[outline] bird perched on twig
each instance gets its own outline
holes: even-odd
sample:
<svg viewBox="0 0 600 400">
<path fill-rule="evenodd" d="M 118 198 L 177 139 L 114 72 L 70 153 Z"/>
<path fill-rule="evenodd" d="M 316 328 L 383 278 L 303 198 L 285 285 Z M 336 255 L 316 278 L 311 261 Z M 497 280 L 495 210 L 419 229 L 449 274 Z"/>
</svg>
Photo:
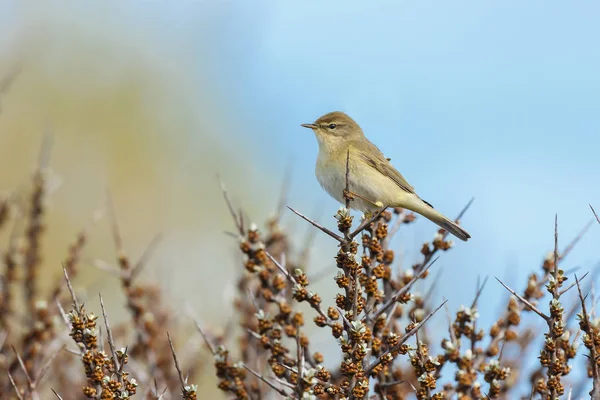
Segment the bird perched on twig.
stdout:
<svg viewBox="0 0 600 400">
<path fill-rule="evenodd" d="M 414 189 L 374 144 L 366 138 L 363 131 L 355 121 L 343 112 L 335 111 L 319 117 L 314 123 L 301 125 L 306 128 L 312 129 L 316 136 L 319 146 L 319 151 L 316 166 L 316 176 L 321 186 L 334 198 L 343 204 L 347 198 L 352 198 L 351 207 L 366 212 L 372 212 L 385 207 L 399 207 L 411 210 L 425 217 L 465 242 L 471 237 L 463 228 L 436 210 L 432 206 L 417 195 Z M 346 179 L 348 171 L 348 193 L 346 189 Z"/>
</svg>

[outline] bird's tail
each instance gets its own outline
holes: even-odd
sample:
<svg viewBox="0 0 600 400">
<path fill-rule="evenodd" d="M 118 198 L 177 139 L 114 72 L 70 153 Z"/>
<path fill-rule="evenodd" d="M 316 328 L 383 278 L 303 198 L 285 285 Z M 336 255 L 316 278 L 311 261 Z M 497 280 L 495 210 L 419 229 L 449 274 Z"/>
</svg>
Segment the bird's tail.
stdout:
<svg viewBox="0 0 600 400">
<path fill-rule="evenodd" d="M 427 203 L 415 196 L 414 200 L 410 201 L 408 205 L 404 205 L 404 207 L 420 214 L 455 236 L 463 241 L 467 241 L 471 237 L 468 232 L 453 221 L 443 215 Z"/>
</svg>

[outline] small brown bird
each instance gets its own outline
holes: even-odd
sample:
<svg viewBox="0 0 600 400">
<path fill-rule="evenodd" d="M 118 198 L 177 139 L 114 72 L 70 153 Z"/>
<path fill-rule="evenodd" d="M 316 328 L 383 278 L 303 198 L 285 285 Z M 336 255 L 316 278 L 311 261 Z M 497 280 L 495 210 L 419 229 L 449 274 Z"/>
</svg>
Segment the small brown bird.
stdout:
<svg viewBox="0 0 600 400">
<path fill-rule="evenodd" d="M 346 173 L 346 161 L 349 153 L 349 192 L 355 198 L 350 204 L 352 208 L 367 212 L 375 211 L 385 206 L 409 209 L 427 218 L 463 241 L 469 240 L 470 236 L 467 232 L 453 221 L 443 215 L 418 196 L 413 188 L 374 144 L 365 137 L 363 131 L 355 121 L 343 112 L 336 111 L 323 115 L 311 124 L 302 124 L 303 127 L 312 129 L 316 136 L 319 146 L 319 150 L 315 172 L 320 185 L 334 198 L 341 203 L 345 203 Z"/>
</svg>

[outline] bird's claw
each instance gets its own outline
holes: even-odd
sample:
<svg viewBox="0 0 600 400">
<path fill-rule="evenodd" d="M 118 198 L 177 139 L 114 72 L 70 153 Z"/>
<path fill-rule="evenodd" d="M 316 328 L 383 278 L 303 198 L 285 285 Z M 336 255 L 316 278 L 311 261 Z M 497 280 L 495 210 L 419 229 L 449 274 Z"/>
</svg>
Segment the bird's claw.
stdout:
<svg viewBox="0 0 600 400">
<path fill-rule="evenodd" d="M 343 191 L 343 195 L 344 199 L 351 201 L 353 201 L 354 200 L 354 196 L 352 192 L 348 190 L 344 189 Z"/>
</svg>

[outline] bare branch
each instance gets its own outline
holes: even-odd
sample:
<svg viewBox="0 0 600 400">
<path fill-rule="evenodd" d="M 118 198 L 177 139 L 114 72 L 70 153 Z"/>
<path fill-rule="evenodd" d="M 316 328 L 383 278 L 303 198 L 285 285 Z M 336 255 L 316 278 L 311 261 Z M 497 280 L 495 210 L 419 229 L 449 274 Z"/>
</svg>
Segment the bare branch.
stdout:
<svg viewBox="0 0 600 400">
<path fill-rule="evenodd" d="M 395 386 L 401 384 L 402 384 L 406 381 L 400 380 L 395 380 L 395 381 L 380 383 L 379 386 L 381 388 L 387 388 Z"/>
<path fill-rule="evenodd" d="M 455 221 L 459 221 L 470 207 L 474 201 L 476 197 L 472 197 L 469 201 L 463 208 L 456 218 Z"/>
<path fill-rule="evenodd" d="M 187 388 L 187 379 L 184 379 L 182 371 L 178 361 L 172 341 L 169 333 L 167 331 L 167 336 L 169 344 L 171 350 L 175 365 L 177 371 L 181 386 L 182 394 L 184 394 L 188 392 Z"/>
<path fill-rule="evenodd" d="M 215 351 L 208 339 L 207 335 L 204 332 L 202 328 L 197 320 L 194 320 L 194 322 L 196 326 L 197 329 L 204 340 L 207 346 L 212 354 L 215 355 Z"/>
<path fill-rule="evenodd" d="M 130 272 L 130 279 L 134 280 L 135 278 L 143 268 L 154 253 L 162 239 L 162 233 L 157 233 L 146 248 L 142 254 L 139 259 L 131 269 Z"/>
<path fill-rule="evenodd" d="M 216 176 L 218 180 L 226 203 L 230 213 L 232 217 L 240 235 L 244 235 L 244 232 L 242 216 L 241 213 L 238 217 L 238 213 L 235 210 L 229 197 L 226 187 L 224 183 L 221 179 L 219 175 Z"/>
<path fill-rule="evenodd" d="M 479 286 L 475 297 L 471 305 L 471 309 L 475 307 L 482 292 L 487 282 L 489 277 L 487 275 L 486 277 L 481 285 L 477 285 Z"/>
<path fill-rule="evenodd" d="M 15 382 L 10 372 L 10 371 L 7 370 L 7 373 L 12 386 L 19 400 L 24 400 L 22 395 Z"/>
<path fill-rule="evenodd" d="M 423 269 L 420 273 L 416 275 L 404 286 L 400 289 L 385 303 L 377 310 L 373 316 L 373 320 L 377 320 L 377 318 L 389 309 L 392 305 L 396 303 L 398 299 L 407 293 L 412 287 L 428 270 L 440 257 L 437 257 Z"/>
<path fill-rule="evenodd" d="M 591 203 L 589 206 L 592 212 L 599 224 L 600 224 L 600 218 L 591 205 Z"/>
<path fill-rule="evenodd" d="M 321 225 L 300 213 L 292 208 L 288 206 L 287 208 L 300 217 L 311 224 L 315 227 L 341 243 L 343 240 L 343 238 L 327 228 Z"/>
<path fill-rule="evenodd" d="M 358 235 L 359 234 L 372 223 L 377 220 L 388 207 L 384 206 L 379 209 L 375 214 L 361 223 L 357 228 L 357 229 L 350 233 L 349 238 L 352 239 Z"/>
<path fill-rule="evenodd" d="M 289 394 L 283 389 L 278 387 L 273 383 L 261 375 L 244 364 L 243 363 L 243 367 L 250 372 L 256 377 L 265 383 L 273 389 L 278 393 L 286 398 L 288 398 Z"/>
<path fill-rule="evenodd" d="M 559 260 L 558 241 L 558 229 L 557 214 L 555 214 L 555 221 L 554 244 L 554 265 L 553 276 L 555 280 L 555 289 L 553 295 L 554 299 L 558 299 L 559 295 L 558 294 L 559 283 L 558 278 L 559 272 L 558 264 Z"/>
<path fill-rule="evenodd" d="M 34 383 L 27 370 L 24 362 L 22 358 L 13 345 L 11 345 L 11 347 L 25 376 L 28 383 L 30 389 L 34 390 Z"/>
<path fill-rule="evenodd" d="M 559 260 L 563 260 L 573 249 L 575 246 L 583 237 L 587 232 L 592 225 L 593 221 L 589 221 L 582 229 L 577 235 L 567 246 L 559 256 Z"/>
<path fill-rule="evenodd" d="M 269 252 L 265 251 L 265 252 L 267 256 L 290 282 L 294 284 L 297 284 L 296 280 L 283 265 L 276 260 Z"/>
<path fill-rule="evenodd" d="M 596 350 L 595 345 L 596 341 L 596 337 L 594 329 L 591 325 L 591 319 L 589 314 L 588 314 L 585 302 L 585 298 L 582 293 L 580 285 L 580 280 L 575 274 L 575 280 L 582 309 L 581 316 L 587 329 L 583 329 L 585 333 L 590 335 L 592 345 L 589 347 L 590 357 L 590 364 L 592 368 L 592 389 L 589 393 L 592 399 L 600 399 L 600 371 L 598 367 Z"/>
<path fill-rule="evenodd" d="M 103 295 L 99 294 L 100 303 L 103 317 L 105 325 L 107 332 L 107 338 L 112 357 L 113 357 L 115 365 L 115 369 L 117 372 L 121 370 L 120 362 L 117 356 L 115 345 L 110 327 L 108 322 L 108 318 L 105 309 L 102 296 Z M 122 379 L 122 373 L 118 372 L 119 378 Z"/>
<path fill-rule="evenodd" d="M 52 387 L 51 390 L 54 394 L 59 400 L 63 400 L 63 399 Z"/>
<path fill-rule="evenodd" d="M 367 377 L 375 367 L 380 364 L 382 360 L 387 354 L 392 353 L 400 349 L 403 344 L 411 337 L 416 334 L 421 327 L 436 313 L 446 304 L 448 300 L 444 300 L 444 302 L 431 312 L 419 323 L 412 329 L 403 336 L 395 346 L 389 349 L 381 355 L 378 359 L 368 366 L 365 370 L 365 374 Z"/>
<path fill-rule="evenodd" d="M 561 296 L 577 285 L 577 282 L 574 282 L 566 288 L 559 292 L 559 297 Z M 580 282 L 588 276 L 589 272 L 586 272 L 579 280 Z"/>
<path fill-rule="evenodd" d="M 347 153 L 345 169 L 345 191 L 344 189 L 345 205 L 346 209 L 350 209 L 350 205 L 351 197 L 348 195 L 350 192 L 349 178 L 350 172 L 349 164 L 350 154 L 350 148 L 348 148 Z"/>
<path fill-rule="evenodd" d="M 303 350 L 301 343 L 300 331 L 300 327 L 296 327 L 296 337 L 297 359 L 298 373 L 297 377 L 296 390 L 299 399 L 301 399 L 303 395 L 304 391 L 304 386 L 303 375 L 305 360 Z"/>
<path fill-rule="evenodd" d="M 502 282 L 501 280 L 496 277 L 494 278 L 506 289 L 512 294 L 520 301 L 532 311 L 539 315 L 541 317 L 547 322 L 549 321 L 550 317 L 545 314 L 527 300 L 521 296 L 515 291 Z"/>
<path fill-rule="evenodd" d="M 70 281 L 66 268 L 63 265 L 63 270 L 67 286 L 71 296 L 72 302 L 76 312 L 80 312 L 80 307 L 78 302 L 73 288 Z"/>
<path fill-rule="evenodd" d="M 66 345 L 63 344 L 60 348 L 51 355 L 40 369 L 35 379 L 34 386 L 37 387 L 46 373 L 48 371 L 54 360 L 58 355 L 58 354 L 66 348 Z"/>
</svg>

